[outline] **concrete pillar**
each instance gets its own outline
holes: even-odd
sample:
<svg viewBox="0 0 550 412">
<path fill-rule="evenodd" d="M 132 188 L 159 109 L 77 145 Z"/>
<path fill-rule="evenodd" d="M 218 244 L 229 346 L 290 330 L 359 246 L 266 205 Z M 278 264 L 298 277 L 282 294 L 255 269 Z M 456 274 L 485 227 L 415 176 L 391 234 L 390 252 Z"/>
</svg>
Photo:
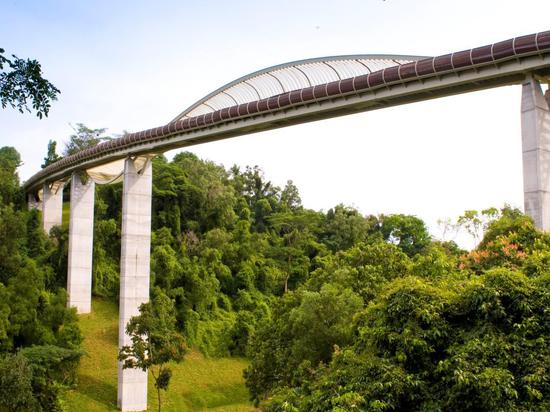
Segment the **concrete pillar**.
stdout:
<svg viewBox="0 0 550 412">
<path fill-rule="evenodd" d="M 522 130 L 523 171 L 524 191 L 524 209 L 526 214 L 533 218 L 537 228 L 550 232 L 550 111 L 548 103 L 544 97 L 540 84 L 532 77 L 528 76 L 522 86 L 521 122 Z"/>
<path fill-rule="evenodd" d="M 84 184 L 79 174 L 73 174 L 71 181 L 70 216 L 69 231 L 67 288 L 69 300 L 67 304 L 71 307 L 76 307 L 78 313 L 91 313 L 92 265 L 94 217 L 94 200 L 95 184 L 89 177 Z"/>
<path fill-rule="evenodd" d="M 43 227 L 45 232 L 49 234 L 50 230 L 55 226 L 60 226 L 62 225 L 63 191 L 64 183 L 57 182 L 52 185 L 44 184 L 43 188 L 42 209 Z"/>
<path fill-rule="evenodd" d="M 42 208 L 42 203 L 40 200 L 34 193 L 32 194 L 28 193 L 30 194 L 27 194 L 27 200 L 28 210 L 35 210 L 33 209 L 41 210 Z"/>
<path fill-rule="evenodd" d="M 131 341 L 125 332 L 126 325 L 131 317 L 139 314 L 139 306 L 149 300 L 150 250 L 151 226 L 152 176 L 152 169 L 151 162 L 147 161 L 140 172 L 136 168 L 136 162 L 131 159 L 126 159 L 124 168 L 123 187 L 121 265 L 120 282 L 119 331 L 119 347 L 130 345 Z M 123 411 L 141 411 L 147 409 L 147 372 L 139 369 L 122 369 L 122 365 L 119 361 L 118 384 L 118 406 Z"/>
</svg>

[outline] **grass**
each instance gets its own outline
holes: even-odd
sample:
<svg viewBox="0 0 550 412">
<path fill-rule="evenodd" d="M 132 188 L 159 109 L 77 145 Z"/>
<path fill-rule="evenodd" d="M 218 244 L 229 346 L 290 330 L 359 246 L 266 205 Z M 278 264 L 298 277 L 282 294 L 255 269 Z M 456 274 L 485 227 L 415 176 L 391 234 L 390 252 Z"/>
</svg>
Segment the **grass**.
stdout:
<svg viewBox="0 0 550 412">
<path fill-rule="evenodd" d="M 229 412 L 249 412 L 254 410 L 249 400 L 242 376 L 242 371 L 247 365 L 246 360 L 234 358 L 208 359 L 196 351 L 191 351 L 180 365 L 172 365 L 173 375 L 168 392 L 162 392 L 163 411 L 194 412 L 202 411 Z M 78 372 L 78 386 L 64 394 L 64 400 L 67 411 L 83 412 L 116 411 L 117 389 L 117 367 L 118 309 L 113 302 L 95 298 L 92 303 L 92 314 L 80 315 L 80 325 L 85 338 L 83 346 L 87 354 L 81 361 Z M 149 411 L 156 411 L 158 406 L 155 387 L 149 374 L 148 397 Z"/>
<path fill-rule="evenodd" d="M 68 229 L 69 227 L 70 215 L 70 202 L 65 202 L 63 203 L 62 212 L 62 224 L 61 226 Z"/>
</svg>

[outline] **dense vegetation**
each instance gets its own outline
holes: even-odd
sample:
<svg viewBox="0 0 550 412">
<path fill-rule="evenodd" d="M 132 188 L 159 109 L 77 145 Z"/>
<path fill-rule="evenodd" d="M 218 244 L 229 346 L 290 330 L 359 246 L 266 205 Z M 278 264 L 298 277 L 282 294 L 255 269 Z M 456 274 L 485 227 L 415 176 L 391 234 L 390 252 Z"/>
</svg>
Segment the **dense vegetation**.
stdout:
<svg viewBox="0 0 550 412">
<path fill-rule="evenodd" d="M 365 216 L 341 204 L 325 213 L 304 209 L 297 189 L 290 180 L 283 189 L 272 185 L 257 167 L 226 169 L 188 153 L 180 153 L 171 161 L 161 157 L 154 159 L 151 276 L 156 293 L 173 306 L 177 326 L 189 345 L 210 356 L 243 355 L 251 360 L 244 376 L 252 398 L 265 411 L 340 411 L 549 410 L 550 402 L 549 365 L 550 235 L 536 231 L 531 220 L 511 208 L 491 212 L 491 221 L 477 249 L 466 253 L 451 242 L 432 241 L 423 222 L 412 215 Z M 35 344 L 76 349 L 79 339 L 73 312 L 64 309 L 65 300 L 67 229 L 55 228 L 49 240 L 40 232 L 37 213 L 22 211 L 18 182 L 0 179 L 3 206 L 10 210 L 0 215 L 3 239 L 10 233 L 10 241 L 0 246 L 0 292 L 32 298 L 18 289 L 42 279 L 37 289 L 49 306 L 36 314 L 37 332 L 8 332 L 18 317 L 2 322 L 4 314 L 16 309 L 0 310 L 0 325 L 7 325 L 6 352 L 17 354 L 5 361 L 19 362 L 17 349 Z M 93 286 L 94 295 L 117 300 L 119 276 L 121 184 L 98 187 L 96 196 Z M 474 214 L 462 219 L 464 226 L 478 224 Z M 1 172 L 15 176 L 15 166 Z M 14 275 L 26 280 L 9 282 Z"/>
<path fill-rule="evenodd" d="M 73 384 L 75 367 L 81 355 L 79 348 L 81 338 L 75 311 L 66 308 L 66 291 L 58 286 L 61 282 L 56 271 L 60 254 L 56 238 L 49 239 L 42 230 L 38 211 L 25 211 L 16 170 L 20 163 L 19 154 L 12 148 L 5 147 L 0 149 L 0 381 L 0 406 L 10 411 L 57 411 L 62 409 L 58 396 L 60 387 Z"/>
</svg>

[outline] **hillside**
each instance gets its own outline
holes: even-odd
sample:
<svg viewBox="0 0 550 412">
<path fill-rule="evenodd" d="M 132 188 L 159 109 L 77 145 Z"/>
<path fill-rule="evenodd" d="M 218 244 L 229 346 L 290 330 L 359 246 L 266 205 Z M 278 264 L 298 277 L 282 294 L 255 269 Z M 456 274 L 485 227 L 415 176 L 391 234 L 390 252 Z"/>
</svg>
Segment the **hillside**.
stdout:
<svg viewBox="0 0 550 412">
<path fill-rule="evenodd" d="M 173 366 L 173 379 L 168 393 L 163 395 L 163 411 L 194 412 L 199 411 L 248 412 L 252 410 L 242 376 L 242 371 L 247 365 L 247 361 L 235 358 L 209 359 L 194 351 L 188 354 L 183 364 Z M 117 331 L 118 313 L 116 305 L 107 300 L 94 299 L 92 314 L 79 316 L 79 323 L 85 338 L 83 346 L 87 354 L 82 360 L 78 370 L 78 386 L 65 395 L 65 404 L 68 411 L 116 411 L 117 353 Z M 156 395 L 150 378 L 149 383 L 149 410 L 156 410 L 157 406 Z"/>
<path fill-rule="evenodd" d="M 550 410 L 550 321 L 550 234 L 537 230 L 531 218 L 510 207 L 465 212 L 451 228 L 467 231 L 480 242 L 472 252 L 460 250 L 455 243 L 432 239 L 423 221 L 412 215 L 363 215 L 354 209 L 340 204 L 324 213 L 303 208 L 298 190 L 290 180 L 282 190 L 265 179 L 260 167 L 227 170 L 188 153 L 178 153 L 171 162 L 161 156 L 154 160 L 151 236 L 150 295 L 158 314 L 165 312 L 191 348 L 197 348 L 175 371 L 164 411 L 252 411 L 249 396 L 266 412 L 295 411 L 319 412 L 334 411 L 488 411 L 546 412 Z M 95 301 L 93 314 L 78 317 L 66 304 L 68 232 L 66 226 L 44 233 L 39 211 L 25 209 L 16 172 L 20 157 L 13 147 L 0 150 L 0 214 L 0 410 L 61 411 L 61 400 L 68 411 L 116 411 L 118 297 L 120 281 L 121 185 L 98 186 L 94 213 L 93 294 L 104 298 Z M 74 389 L 59 396 L 59 383 L 74 384 Z M 151 411 L 157 408 L 151 384 L 149 396 Z M 80 347 L 87 352 L 79 367 Z M 86 338 L 81 346 L 80 329 Z M 153 336 L 170 336 L 164 331 Z"/>
</svg>

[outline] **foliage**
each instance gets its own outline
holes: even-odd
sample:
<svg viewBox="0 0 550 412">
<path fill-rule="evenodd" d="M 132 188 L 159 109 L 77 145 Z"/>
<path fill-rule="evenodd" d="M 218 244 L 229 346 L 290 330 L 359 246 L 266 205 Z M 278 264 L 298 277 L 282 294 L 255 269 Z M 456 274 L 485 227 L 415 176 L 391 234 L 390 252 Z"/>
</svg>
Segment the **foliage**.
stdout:
<svg viewBox="0 0 550 412">
<path fill-rule="evenodd" d="M 540 283 L 521 274 L 504 269 L 492 269 L 479 278 L 450 277 L 435 282 L 413 277 L 394 280 L 363 312 L 358 320 L 358 338 L 353 345 L 341 351 L 337 348 L 329 365 L 309 372 L 296 383 L 291 381 L 279 386 L 264 405 L 267 411 L 282 410 L 284 403 L 291 399 L 294 410 L 322 411 L 354 409 L 372 411 L 395 410 L 419 411 L 430 410 L 482 411 L 515 410 L 544 410 L 548 404 L 549 382 L 547 378 L 550 353 L 546 340 L 549 332 L 547 314 L 549 292 Z"/>
<path fill-rule="evenodd" d="M 76 367 L 82 354 L 80 351 L 47 345 L 45 346 L 33 346 L 21 349 L 15 354 L 8 354 L 0 359 L 0 381 L 2 389 L 0 396 L 0 405 L 11 411 L 39 411 L 50 412 L 63 411 L 62 403 L 59 396 L 61 388 L 74 384 Z"/>
<path fill-rule="evenodd" d="M 497 341 L 498 337 L 486 333 L 496 327 L 465 303 L 467 294 L 490 269 L 501 266 L 528 274 L 534 283 L 550 266 L 546 235 L 538 233 L 521 214 L 505 209 L 489 217 L 484 225 L 487 234 L 477 250 L 491 251 L 491 257 L 471 265 L 472 255 L 463 253 L 454 243 L 432 241 L 423 222 L 411 215 L 362 216 L 358 211 L 340 204 L 325 214 L 308 210 L 302 207 L 296 190 L 289 184 L 282 190 L 266 180 L 259 167 L 227 170 L 184 152 L 170 162 L 161 157 L 154 160 L 152 260 L 152 283 L 173 300 L 177 329 L 186 336 L 188 342 L 210 355 L 245 354 L 252 360 L 244 375 L 252 397 L 267 410 L 351 410 L 355 408 L 367 410 L 445 410 L 449 405 L 458 409 L 461 401 L 451 399 L 450 380 L 444 377 L 455 372 L 455 348 L 467 349 L 476 336 L 484 334 Z M 106 224 L 98 233 L 100 259 L 93 272 L 96 285 L 116 290 L 116 284 L 98 276 L 108 266 L 115 280 L 117 256 L 109 246 L 118 240 L 120 186 L 101 189 L 98 210 Z M 540 382 L 540 375 L 524 378 L 521 371 L 508 369 L 494 372 L 486 371 L 490 379 L 501 376 L 503 384 L 490 393 L 495 402 L 483 407 L 510 408 L 506 375 L 512 373 L 514 386 L 521 378 Z M 522 407 L 518 397 L 512 406 Z M 475 369 L 473 358 L 466 362 Z M 537 386 L 531 393 L 544 392 Z"/>
<path fill-rule="evenodd" d="M 21 164 L 20 154 L 12 147 L 2 147 L 0 150 L 0 205 L 8 205 L 11 203 L 19 203 L 20 199 L 19 184 L 19 178 L 17 174 L 17 169 Z"/>
<path fill-rule="evenodd" d="M 12 148 L 5 147 L 0 149 L 0 222 L 0 293 L 0 377 L 3 394 L 10 394 L 9 398 L 1 396 L 0 403 L 10 410 L 54 411 L 61 410 L 59 395 L 61 387 L 74 383 L 74 374 L 81 354 L 78 349 L 82 340 L 74 309 L 67 308 L 67 298 L 65 290 L 59 287 L 61 277 L 56 262 L 60 260 L 60 253 L 54 242 L 59 241 L 47 237 L 41 227 L 39 212 L 25 210 L 19 200 L 21 192 L 16 170 L 20 163 L 19 154 Z M 62 236 L 62 229 L 51 230 L 55 236 Z M 13 393 L 4 390 L 13 387 Z"/>
<path fill-rule="evenodd" d="M 26 110 L 28 112 L 32 112 L 28 105 L 32 104 L 32 109 L 36 111 L 36 115 L 40 118 L 48 115 L 51 101 L 57 100 L 57 95 L 61 92 L 56 87 L 47 80 L 42 77 L 42 69 L 40 64 L 37 60 L 21 59 L 14 55 L 9 58 L 3 55 L 6 51 L 0 47 L 0 100 L 2 108 L 6 108 L 8 104 L 22 113 Z"/>
<path fill-rule="evenodd" d="M 384 216 L 382 215 L 379 219 L 380 232 L 385 240 L 397 245 L 406 254 L 411 257 L 423 251 L 430 243 L 430 236 L 424 222 L 420 219 L 414 216 L 409 216 L 401 214 L 394 214 L 396 215 Z"/>
<path fill-rule="evenodd" d="M 547 253 L 550 243 L 550 236 L 546 233 L 535 230 L 533 221 L 518 210 L 506 207 L 501 210 L 501 218 L 488 224 L 485 236 L 476 248 L 461 258 L 461 268 L 479 272 L 498 266 L 502 266 L 517 269 L 529 264 L 534 264 L 533 260 Z"/>
<path fill-rule="evenodd" d="M 364 241 L 367 237 L 372 224 L 363 218 L 357 210 L 340 204 L 334 208 L 329 210 L 326 215 L 326 220 L 321 237 L 324 243 L 333 251 L 344 250 L 349 248 L 359 242 Z"/>
<path fill-rule="evenodd" d="M 316 263 L 318 267 L 313 271 L 305 286 L 311 290 L 318 290 L 328 283 L 351 289 L 363 299 L 365 305 L 376 296 L 387 282 L 393 279 L 405 276 L 410 272 L 411 260 L 395 245 L 378 240 L 371 243 L 360 242 L 346 251 L 341 251 L 336 254 L 317 259 Z"/>
<path fill-rule="evenodd" d="M 466 210 L 457 220 L 457 226 L 464 229 L 467 233 L 473 237 L 475 243 L 478 243 L 490 222 L 497 218 L 499 215 L 499 211 L 495 208 L 488 208 L 479 212 L 475 210 Z"/>
<path fill-rule="evenodd" d="M 155 289 L 152 301 L 141 305 L 139 315 L 131 318 L 126 327 L 126 332 L 130 337 L 133 344 L 121 347 L 119 354 L 119 360 L 123 362 L 123 368 L 138 368 L 144 371 L 150 370 L 155 382 L 158 398 L 158 410 L 161 411 L 161 400 L 160 391 L 168 389 L 172 373 L 167 363 L 173 361 L 177 363 L 182 361 L 186 351 L 183 338 L 176 330 L 176 322 L 175 311 L 172 301 L 159 289 Z"/>
<path fill-rule="evenodd" d="M 244 374 L 252 399 L 267 411 L 342 411 L 545 410 L 549 404 L 548 369 L 550 236 L 535 229 L 531 220 L 513 208 L 467 211 L 459 223 L 464 230 L 485 234 L 474 251 L 464 252 L 452 242 L 432 241 L 423 222 L 415 216 L 397 215 L 364 216 L 355 209 L 339 204 L 325 213 L 304 209 L 297 189 L 291 181 L 282 189 L 267 180 L 259 167 L 227 169 L 182 152 L 169 161 L 163 157 L 154 158 L 151 260 L 152 301 L 129 326 L 134 341 L 121 354 L 128 366 L 153 370 L 158 397 L 174 378 L 165 366 L 171 356 L 183 357 L 181 336 L 209 356 L 246 355 L 251 361 Z M 5 352 L 35 344 L 77 349 L 80 338 L 71 312 L 64 309 L 64 292 L 58 289 L 65 281 L 67 229 L 53 229 L 49 239 L 41 232 L 37 213 L 18 210 L 17 160 L 8 149 L 0 159 L 13 184 L 4 186 L 5 198 L 16 199 L 0 207 L 0 232 L 11 235 L 0 247 L 0 343 Z M 118 294 L 122 185 L 99 186 L 96 193 L 93 293 L 113 300 Z"/>
<path fill-rule="evenodd" d="M 397 247 L 372 237 L 348 250 L 316 258 L 316 268 L 305 283 L 256 330 L 250 346 L 251 365 L 244 373 L 253 400 L 266 411 L 385 411 L 389 410 L 424 411 L 456 410 L 505 411 L 546 410 L 550 402 L 548 372 L 550 362 L 548 318 L 550 256 L 548 252 L 548 235 L 536 230 L 530 220 L 514 210 L 506 207 L 499 212 L 500 217 L 487 223 L 485 236 L 477 249 L 459 258 L 458 251 L 443 243 L 429 242 L 415 252 L 412 259 L 390 250 Z M 328 346 L 311 322 L 297 332 L 295 328 L 296 311 L 303 308 L 312 291 L 319 291 L 328 287 L 346 289 L 363 298 L 348 317 L 351 340 L 332 339 L 334 346 L 319 359 L 310 355 Z M 344 309 L 324 303 L 332 315 L 345 313 Z M 322 314 L 325 310 L 318 308 L 309 313 Z M 331 330 L 323 326 L 323 334 Z M 307 340 L 311 333 L 316 338 Z"/>
<path fill-rule="evenodd" d="M 57 142 L 54 140 L 49 140 L 47 150 L 47 154 L 45 158 L 44 157 L 44 162 L 41 166 L 41 168 L 44 168 L 53 163 L 54 163 L 60 159 L 61 159 L 61 155 L 60 157 L 56 152 L 56 150 Z"/>
<path fill-rule="evenodd" d="M 10 411 L 27 411 L 36 410 L 38 405 L 33 393 L 32 384 L 32 369 L 27 358 L 19 354 L 16 355 L 8 354 L 0 359 L 0 387 L 3 389 L 0 392 L 0 406 Z"/>
<path fill-rule="evenodd" d="M 45 346 L 33 346 L 21 349 L 20 354 L 28 360 L 32 374 L 32 380 L 33 396 L 38 404 L 37 411 L 49 411 L 53 412 L 64 411 L 60 399 L 60 389 L 65 386 L 74 384 L 76 376 L 76 368 L 83 353 L 77 350 L 62 348 L 57 346 L 47 345 Z"/>
<path fill-rule="evenodd" d="M 103 135 L 107 129 L 103 128 L 93 129 L 88 127 L 81 123 L 77 123 L 75 128 L 73 127 L 74 134 L 71 135 L 68 142 L 66 142 L 63 152 L 63 156 L 68 156 L 97 145 L 102 141 L 109 140 L 112 138 Z"/>
</svg>

